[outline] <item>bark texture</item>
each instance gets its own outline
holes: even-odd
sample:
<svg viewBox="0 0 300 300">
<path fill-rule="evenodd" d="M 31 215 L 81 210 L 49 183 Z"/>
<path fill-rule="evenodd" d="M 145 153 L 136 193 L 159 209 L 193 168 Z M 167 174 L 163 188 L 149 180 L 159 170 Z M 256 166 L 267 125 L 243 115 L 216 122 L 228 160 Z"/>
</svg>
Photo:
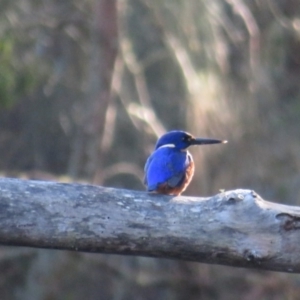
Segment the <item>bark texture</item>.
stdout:
<svg viewBox="0 0 300 300">
<path fill-rule="evenodd" d="M 62 249 L 90 252 L 136 255 L 180 259 L 239 267 L 247 267 L 285 272 L 300 273 L 300 208 L 268 202 L 251 190 L 242 190 L 226 191 L 209 198 L 189 197 L 174 197 L 149 194 L 142 192 L 79 184 L 70 184 L 12 179 L 0 179 L 0 244 L 7 245 Z"/>
</svg>

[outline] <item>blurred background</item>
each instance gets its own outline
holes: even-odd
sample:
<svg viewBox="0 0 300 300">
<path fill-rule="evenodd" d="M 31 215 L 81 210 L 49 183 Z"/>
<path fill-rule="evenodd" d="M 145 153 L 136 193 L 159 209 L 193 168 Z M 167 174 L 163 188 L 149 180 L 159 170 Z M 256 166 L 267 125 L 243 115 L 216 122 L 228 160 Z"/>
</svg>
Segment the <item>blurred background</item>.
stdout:
<svg viewBox="0 0 300 300">
<path fill-rule="evenodd" d="M 191 148 L 196 164 L 196 176 L 185 194 L 203 196 L 216 194 L 221 189 L 245 188 L 254 190 L 266 199 L 299 206 L 300 176 L 300 3 L 296 0 L 209 0 L 151 0 L 0 0 L 0 170 L 3 176 L 70 182 L 85 182 L 114 187 L 142 190 L 143 166 L 158 136 L 171 129 L 184 129 L 197 136 L 227 139 L 229 144 L 221 146 Z M 166 300 L 207 299 L 300 299 L 300 275 L 295 275 L 169 260 L 19 248 L 1 247 L 0 252 L 0 300 L 98 299 L 103 300 L 162 299 Z"/>
</svg>

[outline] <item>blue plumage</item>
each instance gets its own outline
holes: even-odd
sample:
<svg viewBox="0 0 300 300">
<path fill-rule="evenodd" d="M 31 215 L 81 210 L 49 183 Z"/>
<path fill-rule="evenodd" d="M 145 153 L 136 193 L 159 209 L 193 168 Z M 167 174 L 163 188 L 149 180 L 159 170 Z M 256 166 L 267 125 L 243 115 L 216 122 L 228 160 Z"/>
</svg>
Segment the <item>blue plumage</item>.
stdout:
<svg viewBox="0 0 300 300">
<path fill-rule="evenodd" d="M 206 144 L 223 143 L 227 141 L 211 139 L 195 138 L 187 132 L 181 131 L 170 131 L 164 135 L 158 140 L 154 151 L 147 160 L 144 170 L 145 172 L 145 183 L 149 192 L 153 192 L 171 195 L 180 195 L 186 188 L 192 179 L 194 172 L 194 163 L 191 154 L 186 150 L 189 146 L 194 145 Z"/>
<path fill-rule="evenodd" d="M 164 147 L 156 150 L 148 159 L 145 166 L 146 179 L 146 183 L 148 187 L 148 191 L 153 191 L 158 189 L 160 183 L 168 183 L 169 186 L 174 187 L 178 186 L 184 180 L 186 168 L 187 168 L 190 162 L 188 152 L 175 149 L 171 147 Z"/>
</svg>

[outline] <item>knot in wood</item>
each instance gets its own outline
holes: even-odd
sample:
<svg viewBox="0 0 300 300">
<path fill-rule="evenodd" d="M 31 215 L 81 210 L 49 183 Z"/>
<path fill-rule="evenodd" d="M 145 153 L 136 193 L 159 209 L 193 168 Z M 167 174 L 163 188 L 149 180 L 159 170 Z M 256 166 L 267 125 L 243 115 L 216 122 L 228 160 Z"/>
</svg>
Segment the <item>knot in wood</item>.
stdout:
<svg viewBox="0 0 300 300">
<path fill-rule="evenodd" d="M 296 230 L 300 229 L 300 216 L 297 216 L 286 213 L 281 213 L 277 215 L 276 214 L 276 218 L 281 221 L 281 227 L 285 230 L 287 231 Z"/>
<path fill-rule="evenodd" d="M 254 264 L 261 264 L 262 258 L 257 251 L 248 249 L 246 249 L 243 254 L 244 258 L 249 262 L 253 263 Z"/>
<path fill-rule="evenodd" d="M 235 194 L 232 193 L 227 195 L 226 196 L 227 204 L 234 204 L 243 200 L 244 200 L 244 195 L 239 193 L 237 194 L 233 193 Z"/>
</svg>

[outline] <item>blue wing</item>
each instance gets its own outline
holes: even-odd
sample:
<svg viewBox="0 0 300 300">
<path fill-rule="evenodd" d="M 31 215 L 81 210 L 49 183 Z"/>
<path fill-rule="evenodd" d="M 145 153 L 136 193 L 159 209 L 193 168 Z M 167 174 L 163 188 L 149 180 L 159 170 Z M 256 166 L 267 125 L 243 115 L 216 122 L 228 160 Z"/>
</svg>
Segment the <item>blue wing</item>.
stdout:
<svg viewBox="0 0 300 300">
<path fill-rule="evenodd" d="M 167 183 L 169 187 L 174 187 L 178 186 L 182 183 L 185 178 L 185 171 L 189 164 L 188 153 L 173 148 L 165 147 L 157 150 L 149 157 L 144 168 L 145 172 L 145 176 L 144 181 L 147 186 L 149 191 L 156 190 L 160 184 Z"/>
</svg>

